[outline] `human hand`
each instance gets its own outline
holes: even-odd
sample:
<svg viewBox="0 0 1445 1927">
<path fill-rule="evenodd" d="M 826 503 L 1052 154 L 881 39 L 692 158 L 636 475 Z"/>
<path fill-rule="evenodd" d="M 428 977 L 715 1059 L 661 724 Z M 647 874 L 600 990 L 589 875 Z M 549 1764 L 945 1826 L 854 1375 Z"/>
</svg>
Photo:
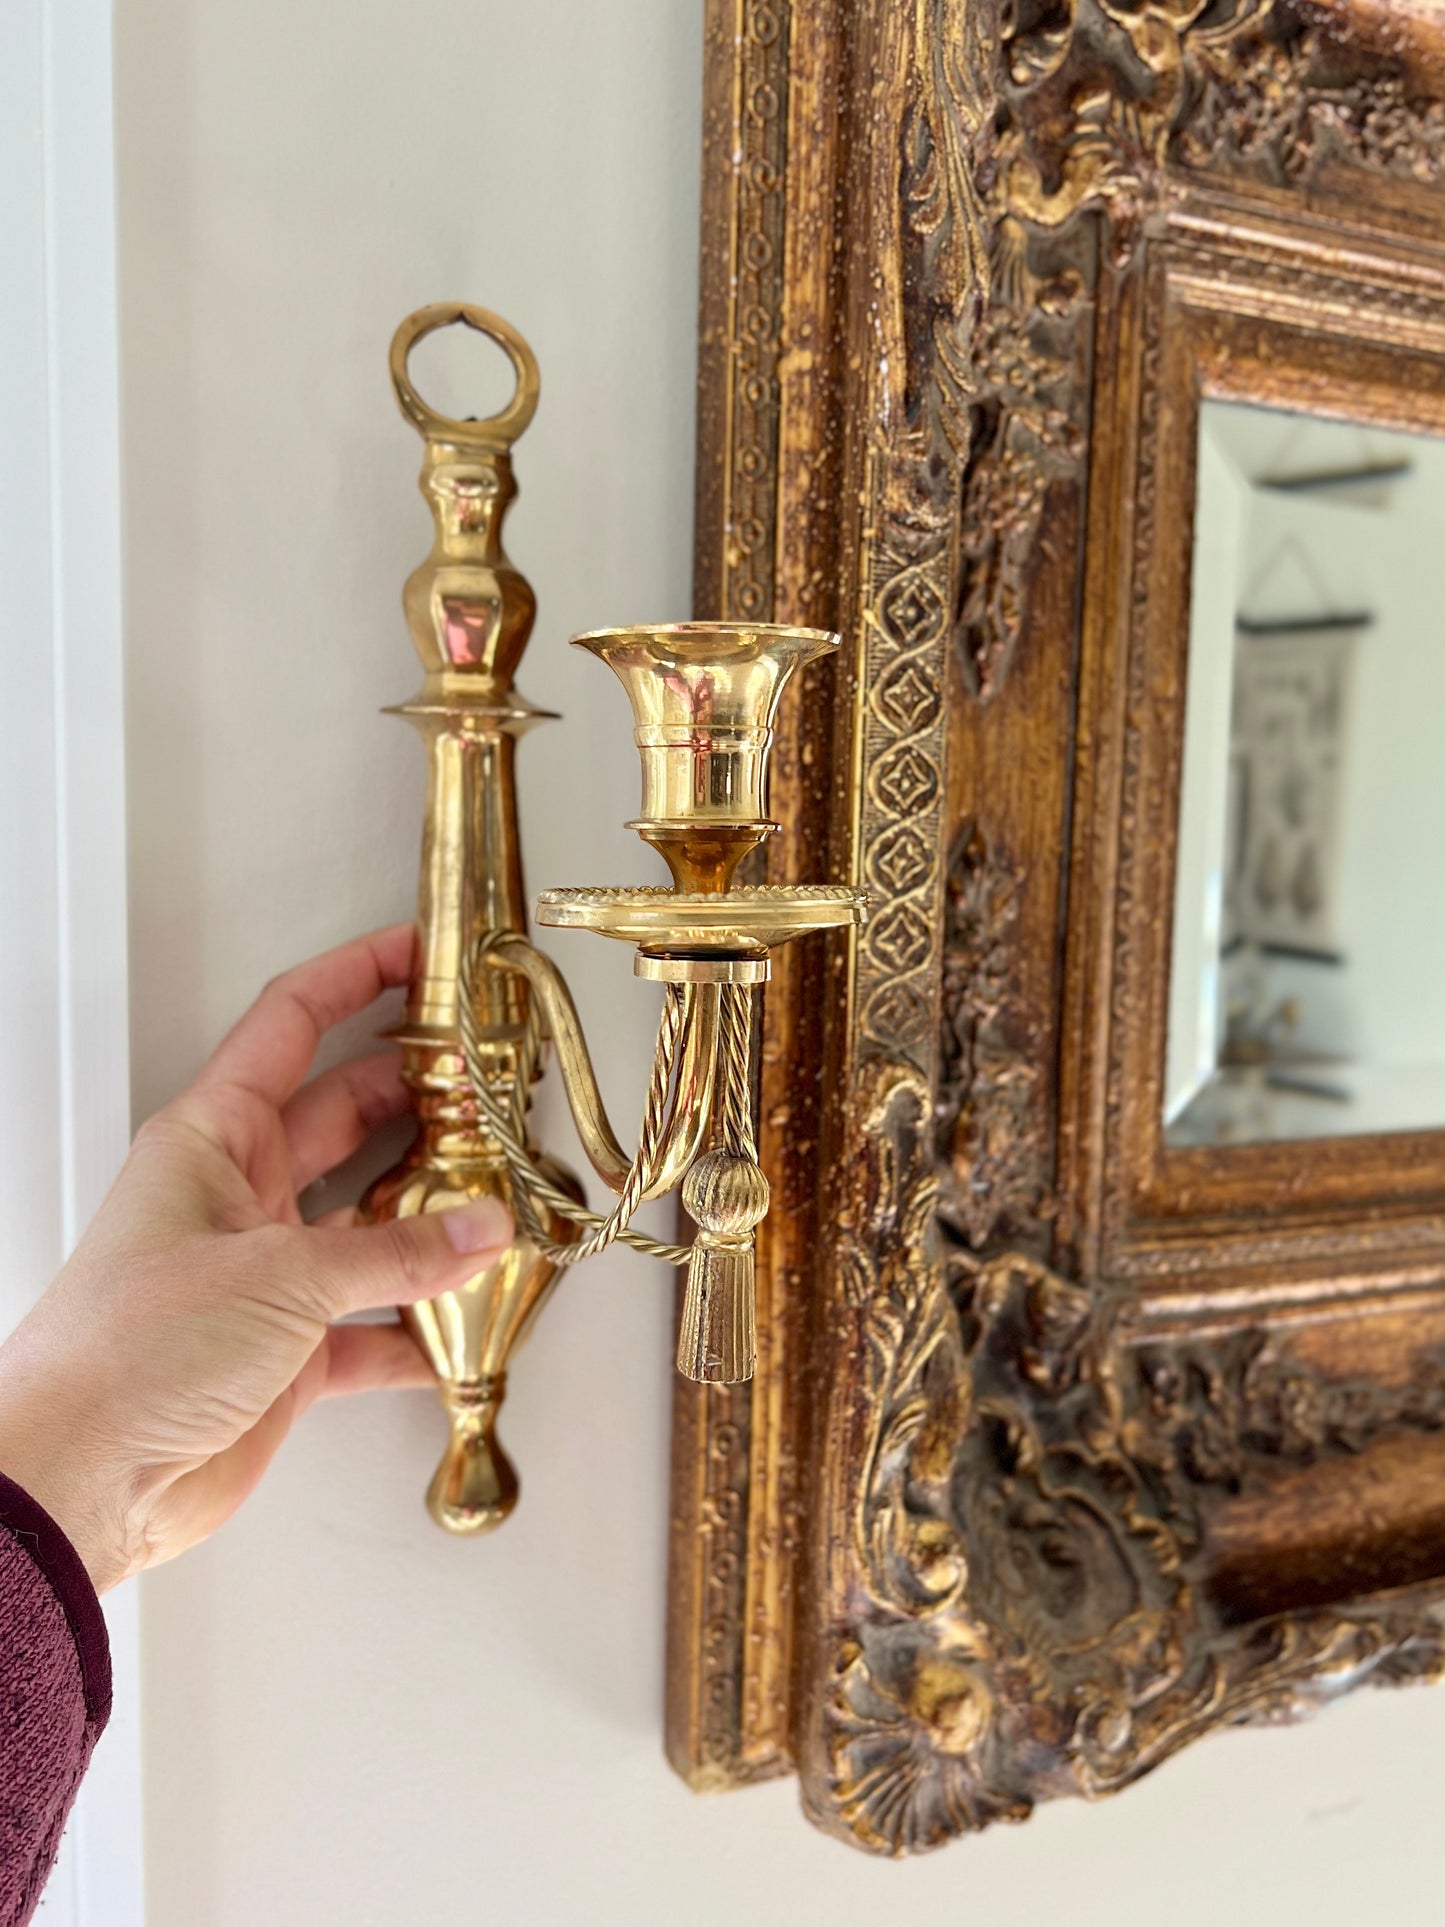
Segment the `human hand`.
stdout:
<svg viewBox="0 0 1445 1927">
<path fill-rule="evenodd" d="M 319 1396 L 433 1382 L 428 1365 L 400 1325 L 334 1323 L 349 1313 L 407 1303 L 461 1286 L 511 1238 L 510 1215 L 495 1199 L 382 1226 L 360 1226 L 352 1209 L 303 1226 L 296 1196 L 408 1104 L 395 1050 L 359 1059 L 304 1083 L 322 1034 L 409 975 L 412 928 L 402 925 L 341 947 L 276 979 L 225 1039 L 194 1084 L 144 1126 L 114 1187 L 64 1269 L 0 1351 L 0 1470 L 28 1491 L 69 1535 L 99 1592 L 209 1536 L 252 1491 L 296 1418 Z"/>
</svg>

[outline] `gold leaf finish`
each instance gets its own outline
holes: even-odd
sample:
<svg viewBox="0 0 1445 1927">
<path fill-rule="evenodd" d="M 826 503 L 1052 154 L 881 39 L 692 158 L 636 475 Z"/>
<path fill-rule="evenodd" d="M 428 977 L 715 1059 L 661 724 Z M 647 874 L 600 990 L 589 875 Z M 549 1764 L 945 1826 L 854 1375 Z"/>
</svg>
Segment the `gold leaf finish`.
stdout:
<svg viewBox="0 0 1445 1927">
<path fill-rule="evenodd" d="M 870 1852 L 913 1853 L 1061 1794 L 1106 1794 L 1229 1721 L 1294 1717 L 1353 1684 L 1434 1677 L 1444 1660 L 1445 1530 L 1431 1497 L 1445 1464 L 1445 1147 L 1438 1133 L 1289 1160 L 1168 1159 L 1157 1140 L 1197 398 L 1203 392 L 1445 430 L 1445 219 L 1439 202 L 1445 29 L 1285 0 L 1124 7 L 1097 0 L 1018 10 L 995 0 L 709 2 L 697 589 L 700 609 L 840 630 L 843 684 L 778 732 L 778 834 L 756 860 L 791 880 L 822 858 L 871 900 L 845 963 L 780 957 L 761 1040 L 760 1148 L 778 1199 L 758 1242 L 758 1374 L 750 1387 L 677 1390 L 669 1631 L 669 1755 L 695 1786 L 725 1786 L 796 1767 L 810 1817 Z"/>
</svg>

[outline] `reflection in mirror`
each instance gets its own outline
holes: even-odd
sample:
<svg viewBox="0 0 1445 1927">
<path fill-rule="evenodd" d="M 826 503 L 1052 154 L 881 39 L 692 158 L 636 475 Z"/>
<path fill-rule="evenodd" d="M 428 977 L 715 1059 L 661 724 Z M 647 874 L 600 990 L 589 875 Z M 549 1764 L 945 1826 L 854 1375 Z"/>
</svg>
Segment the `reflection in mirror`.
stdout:
<svg viewBox="0 0 1445 1927">
<path fill-rule="evenodd" d="M 1445 647 L 1440 612 L 1445 571 L 1445 441 L 1262 408 L 1206 400 L 1201 409 L 1186 713 L 1165 1083 L 1165 1137 L 1174 1146 L 1445 1128 L 1445 745 Z"/>
</svg>

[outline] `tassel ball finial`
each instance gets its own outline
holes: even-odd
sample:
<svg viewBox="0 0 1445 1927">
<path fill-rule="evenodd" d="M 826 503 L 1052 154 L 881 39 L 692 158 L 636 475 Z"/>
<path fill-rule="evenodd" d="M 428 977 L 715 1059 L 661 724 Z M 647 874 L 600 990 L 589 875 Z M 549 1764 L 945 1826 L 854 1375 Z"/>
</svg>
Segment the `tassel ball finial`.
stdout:
<svg viewBox="0 0 1445 1927">
<path fill-rule="evenodd" d="M 683 1187 L 683 1203 L 699 1228 L 689 1261 L 678 1349 L 678 1370 L 696 1382 L 727 1384 L 751 1378 L 756 1360 L 754 1229 L 767 1213 L 770 1193 L 766 1177 L 754 1159 L 730 1150 L 710 1151 L 691 1168 Z"/>
</svg>

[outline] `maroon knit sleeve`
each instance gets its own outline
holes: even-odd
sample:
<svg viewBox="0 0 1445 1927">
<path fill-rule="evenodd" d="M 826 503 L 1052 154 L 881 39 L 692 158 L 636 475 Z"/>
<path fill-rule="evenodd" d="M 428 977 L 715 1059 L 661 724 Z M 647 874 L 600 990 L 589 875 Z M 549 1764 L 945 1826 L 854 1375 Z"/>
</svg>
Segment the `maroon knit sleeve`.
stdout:
<svg viewBox="0 0 1445 1927">
<path fill-rule="evenodd" d="M 77 1553 L 46 1512 L 20 1488 L 0 1475 L 0 1927 L 15 1927 L 30 1919 L 56 1854 L 62 1830 L 92 1751 L 110 1713 L 111 1681 L 108 1638 L 98 1599 Z"/>
</svg>

